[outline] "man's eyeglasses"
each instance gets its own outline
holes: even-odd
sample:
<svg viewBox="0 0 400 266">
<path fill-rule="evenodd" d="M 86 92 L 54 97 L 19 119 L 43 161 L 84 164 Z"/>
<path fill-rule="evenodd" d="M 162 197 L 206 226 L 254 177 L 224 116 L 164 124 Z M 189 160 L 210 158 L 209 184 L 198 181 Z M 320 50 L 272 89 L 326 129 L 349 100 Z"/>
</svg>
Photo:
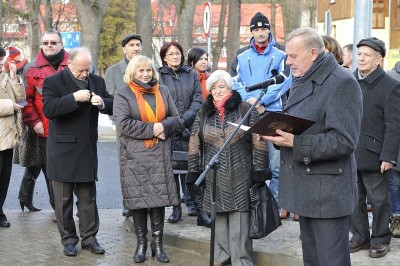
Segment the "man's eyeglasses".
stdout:
<svg viewBox="0 0 400 266">
<path fill-rule="evenodd" d="M 60 42 L 54 41 L 44 41 L 43 40 L 42 45 L 46 46 L 50 44 L 51 45 L 55 45 L 59 43 Z"/>
</svg>

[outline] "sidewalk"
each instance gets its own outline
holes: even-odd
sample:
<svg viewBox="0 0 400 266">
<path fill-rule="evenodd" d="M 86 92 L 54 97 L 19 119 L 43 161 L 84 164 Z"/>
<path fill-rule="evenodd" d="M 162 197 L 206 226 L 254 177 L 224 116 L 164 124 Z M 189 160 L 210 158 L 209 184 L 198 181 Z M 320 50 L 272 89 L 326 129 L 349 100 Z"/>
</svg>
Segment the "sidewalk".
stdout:
<svg viewBox="0 0 400 266">
<path fill-rule="evenodd" d="M 6 214 L 11 223 L 11 228 L 0 228 L 0 265 L 119 265 L 133 265 L 132 257 L 136 246 L 136 239 L 132 232 L 133 224 L 131 217 L 127 219 L 121 216 L 122 210 L 118 209 L 100 209 L 99 213 L 100 217 L 100 230 L 98 234 L 98 241 L 106 250 L 106 255 L 96 255 L 85 250 L 81 252 L 79 243 L 77 257 L 68 257 L 64 256 L 56 223 L 52 222 L 53 213 L 49 210 L 38 212 L 22 212 L 18 210 L 6 210 Z M 200 266 L 209 265 L 209 253 L 210 229 L 196 226 L 196 217 L 187 217 L 185 209 L 182 222 L 175 224 L 165 223 L 164 241 L 165 249 L 171 261 L 169 265 L 182 265 Z M 263 265 L 284 266 L 291 266 L 302 265 L 302 256 L 298 222 L 286 220 L 280 228 L 267 237 L 253 242 L 255 263 L 259 266 Z M 399 265 L 400 257 L 400 239 L 392 238 L 391 250 L 385 257 L 377 259 L 369 258 L 367 249 L 351 255 L 352 264 L 358 266 L 376 265 L 395 266 Z M 146 262 L 140 265 L 161 265 L 150 257 L 150 246 L 149 244 Z M 173 208 L 166 208 L 166 219 L 170 214 Z"/>
</svg>

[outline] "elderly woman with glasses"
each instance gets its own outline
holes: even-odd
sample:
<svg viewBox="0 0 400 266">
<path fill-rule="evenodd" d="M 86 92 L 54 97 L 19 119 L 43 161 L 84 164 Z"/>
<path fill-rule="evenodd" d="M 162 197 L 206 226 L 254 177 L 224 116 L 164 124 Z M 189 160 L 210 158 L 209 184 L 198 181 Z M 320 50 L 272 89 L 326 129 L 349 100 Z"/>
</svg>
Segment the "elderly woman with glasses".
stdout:
<svg viewBox="0 0 400 266">
<path fill-rule="evenodd" d="M 160 80 L 160 84 L 167 86 L 179 112 L 179 128 L 172 138 L 172 151 L 178 151 L 187 152 L 191 128 L 197 113 L 201 106 L 202 100 L 201 87 L 197 72 L 189 66 L 184 64 L 185 60 L 182 46 L 177 42 L 172 41 L 164 43 L 160 50 L 160 56 L 162 60 L 162 67 L 159 68 Z M 182 184 L 182 188 L 188 210 L 189 216 L 195 216 L 199 213 L 202 214 L 200 209 L 195 207 L 192 199 L 186 189 L 185 184 L 185 173 L 175 171 L 175 178 L 178 191 L 178 195 L 180 195 L 179 184 Z M 173 211 L 171 215 L 167 220 L 171 223 L 176 223 L 180 221 L 182 217 L 182 209 L 180 204 L 173 207 Z M 210 226 L 210 222 L 206 214 L 198 218 L 198 225 Z"/>
<path fill-rule="evenodd" d="M 219 164 L 216 169 L 216 217 L 215 224 L 216 228 L 215 245 L 215 263 L 221 265 L 230 262 L 234 265 L 253 265 L 252 252 L 252 241 L 249 237 L 249 211 L 250 207 L 249 196 L 249 188 L 256 182 L 265 182 L 270 176 L 267 147 L 265 141 L 257 141 L 256 136 L 240 129 L 219 158 Z M 235 129 L 229 122 L 239 123 L 251 107 L 249 103 L 243 102 L 239 92 L 232 90 L 233 82 L 231 76 L 226 71 L 218 70 L 211 74 L 207 80 L 206 87 L 210 94 L 206 99 L 197 115 L 193 125 L 189 145 L 189 169 L 187 178 L 196 180 L 202 172 L 205 167 Z M 206 190 L 204 198 L 204 207 L 209 212 L 211 208 L 211 195 L 214 172 L 210 170 L 206 176 Z M 244 121 L 244 125 L 251 126 L 259 119 L 257 112 L 253 110 L 249 117 Z"/>
</svg>

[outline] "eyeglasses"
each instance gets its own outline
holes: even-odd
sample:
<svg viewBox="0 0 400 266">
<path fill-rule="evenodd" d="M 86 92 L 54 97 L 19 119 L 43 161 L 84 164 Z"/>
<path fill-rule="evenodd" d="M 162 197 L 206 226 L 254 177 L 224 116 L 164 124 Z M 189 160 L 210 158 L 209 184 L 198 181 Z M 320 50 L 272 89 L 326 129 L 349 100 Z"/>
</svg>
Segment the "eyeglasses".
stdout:
<svg viewBox="0 0 400 266">
<path fill-rule="evenodd" d="M 170 53 L 166 55 L 171 57 L 175 56 L 180 57 L 181 55 L 181 53 L 180 52 L 176 52 L 174 53 Z"/>
<path fill-rule="evenodd" d="M 43 40 L 42 45 L 46 46 L 51 45 L 55 45 L 61 42 L 53 41 L 44 41 Z"/>
</svg>

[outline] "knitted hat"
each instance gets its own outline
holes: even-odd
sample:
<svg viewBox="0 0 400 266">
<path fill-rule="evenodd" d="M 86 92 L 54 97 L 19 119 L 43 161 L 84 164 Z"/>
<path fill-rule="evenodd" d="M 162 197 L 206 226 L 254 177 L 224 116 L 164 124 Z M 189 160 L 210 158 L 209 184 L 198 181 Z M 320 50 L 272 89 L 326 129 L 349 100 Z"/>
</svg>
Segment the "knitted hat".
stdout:
<svg viewBox="0 0 400 266">
<path fill-rule="evenodd" d="M 260 12 L 259 12 L 254 15 L 255 16 L 251 19 L 250 26 L 250 31 L 252 31 L 257 28 L 265 28 L 270 29 L 270 24 L 268 19 L 265 15 Z"/>
<path fill-rule="evenodd" d="M 361 46 L 367 46 L 371 48 L 380 53 L 383 58 L 385 57 L 386 53 L 385 43 L 381 40 L 375 37 L 371 37 L 371 38 L 362 39 L 357 45 L 357 49 L 358 48 Z"/>
<path fill-rule="evenodd" d="M 9 53 L 8 58 L 11 60 L 15 60 L 21 53 L 18 49 L 12 46 L 10 46 L 9 48 L 8 46 L 8 51 Z"/>
<path fill-rule="evenodd" d="M 135 39 L 139 40 L 142 45 L 142 40 L 140 35 L 136 34 L 128 34 L 130 35 L 126 35 L 123 39 L 121 43 L 122 47 L 124 47 L 131 39 Z"/>
</svg>

